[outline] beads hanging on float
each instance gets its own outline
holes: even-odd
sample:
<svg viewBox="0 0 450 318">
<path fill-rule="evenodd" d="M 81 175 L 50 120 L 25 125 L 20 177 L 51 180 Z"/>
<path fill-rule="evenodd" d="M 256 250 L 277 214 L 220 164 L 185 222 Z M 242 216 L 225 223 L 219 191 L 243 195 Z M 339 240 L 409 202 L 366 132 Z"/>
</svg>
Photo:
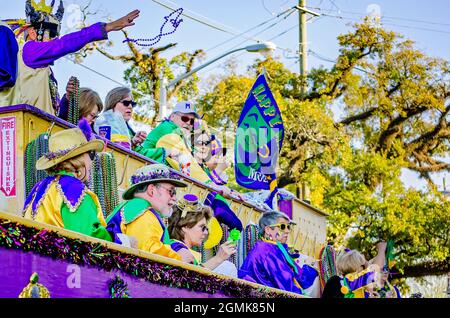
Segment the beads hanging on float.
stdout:
<svg viewBox="0 0 450 318">
<path fill-rule="evenodd" d="M 116 161 L 113 153 L 103 152 L 101 153 L 97 153 L 92 166 L 92 171 L 89 184 L 89 188 L 98 196 L 105 219 L 119 203 L 118 187 L 116 169 Z"/>
<path fill-rule="evenodd" d="M 319 263 L 320 273 L 320 280 L 322 287 L 323 288 L 330 277 L 337 275 L 336 260 L 335 255 L 335 251 L 333 247 L 329 245 L 325 245 L 320 252 L 320 259 Z"/>
<path fill-rule="evenodd" d="M 25 152 L 24 164 L 25 166 L 25 197 L 27 197 L 31 191 L 35 184 L 47 177 L 47 173 L 43 170 L 36 170 L 36 163 L 38 159 L 49 151 L 48 144 L 48 133 L 40 134 L 35 140 L 33 140 L 27 144 Z"/>
<path fill-rule="evenodd" d="M 79 102 L 80 96 L 79 87 L 80 83 L 78 79 L 74 77 L 73 80 L 73 84 L 74 88 L 72 92 L 68 95 L 69 102 L 68 117 L 67 121 L 77 126 L 80 116 Z"/>
</svg>

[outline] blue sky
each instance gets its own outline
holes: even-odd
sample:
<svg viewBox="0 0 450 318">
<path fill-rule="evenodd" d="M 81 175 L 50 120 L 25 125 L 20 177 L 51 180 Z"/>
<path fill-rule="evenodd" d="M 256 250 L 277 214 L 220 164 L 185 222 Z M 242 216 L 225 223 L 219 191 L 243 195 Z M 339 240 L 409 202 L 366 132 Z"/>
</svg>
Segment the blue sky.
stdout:
<svg viewBox="0 0 450 318">
<path fill-rule="evenodd" d="M 97 16 L 89 18 L 89 22 L 106 21 L 106 16 L 118 18 L 134 9 L 141 9 L 141 15 L 134 26 L 128 29 L 131 37 L 138 38 L 152 38 L 158 34 L 164 19 L 171 11 L 155 2 L 164 3 L 175 8 L 183 8 L 185 13 L 231 33 L 240 33 L 272 18 L 269 22 L 244 35 L 264 40 L 271 40 L 281 49 L 277 49 L 274 55 L 279 58 L 293 71 L 298 72 L 299 66 L 296 56 L 298 45 L 298 13 L 294 13 L 285 18 L 274 18 L 278 14 L 297 4 L 298 0 L 229 0 L 225 1 L 209 0 L 130 0 L 126 1 L 110 0 L 92 0 L 91 8 L 100 10 Z M 447 16 L 450 11 L 450 2 L 443 0 L 424 1 L 412 0 L 379 1 L 353 0 L 306 0 L 307 7 L 316 12 L 321 13 L 321 17 L 310 19 L 307 25 L 308 39 L 308 49 L 314 52 L 308 55 L 308 68 L 333 65 L 328 60 L 334 60 L 338 54 L 337 36 L 350 30 L 352 24 L 371 12 L 380 12 L 385 28 L 395 31 L 416 42 L 416 47 L 431 55 L 450 60 L 450 23 Z M 200 48 L 206 50 L 207 55 L 204 62 L 235 47 L 242 47 L 256 42 L 239 37 L 220 46 L 214 47 L 234 36 L 202 24 L 187 17 L 183 17 L 183 21 L 174 34 L 163 37 L 156 46 L 174 42 L 178 43 L 176 47 L 168 51 L 162 56 L 170 57 L 184 51 L 193 51 Z M 94 88 L 103 98 L 110 89 L 118 85 L 65 59 L 59 59 L 53 68 L 62 92 L 69 77 L 75 74 L 80 80 L 82 85 Z M 83 64 L 119 82 L 123 82 L 123 71 L 126 66 L 118 62 L 109 60 L 98 53 L 94 53 L 86 58 Z M 24 0 L 0 0 L 0 19 L 24 17 Z M 233 54 L 238 63 L 239 69 L 242 73 L 258 54 L 243 52 Z M 210 75 L 223 73 L 221 66 L 227 59 L 223 59 L 199 72 L 201 80 L 207 79 Z M 109 35 L 116 45 L 110 51 L 116 54 L 127 53 L 127 45 L 120 43 L 123 39 L 121 33 L 116 32 Z M 416 186 L 423 186 L 412 173 L 407 172 L 403 177 L 406 183 Z M 68 32 L 72 13 L 66 10 L 62 32 Z M 67 10 L 71 4 L 85 5 L 87 0 L 64 0 Z M 284 32 L 281 36 L 275 37 Z"/>
</svg>

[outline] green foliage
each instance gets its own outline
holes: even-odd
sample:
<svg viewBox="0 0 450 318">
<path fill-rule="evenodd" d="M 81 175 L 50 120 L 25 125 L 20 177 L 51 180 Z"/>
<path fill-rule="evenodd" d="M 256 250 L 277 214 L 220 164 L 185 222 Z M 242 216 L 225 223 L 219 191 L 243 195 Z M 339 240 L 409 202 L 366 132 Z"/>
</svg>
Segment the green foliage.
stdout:
<svg viewBox="0 0 450 318">
<path fill-rule="evenodd" d="M 312 69 L 307 77 L 308 89 L 306 93 L 301 93 L 302 78 L 286 69 L 279 61 L 270 58 L 256 61 L 248 70 L 248 74 L 239 76 L 234 73 L 222 79 L 198 100 L 209 124 L 214 127 L 229 127 L 236 124 L 245 100 L 256 75 L 265 69 L 273 93 L 282 112 L 286 131 L 279 167 L 279 185 L 284 186 L 304 182 L 311 188 L 311 203 L 330 214 L 328 221 L 328 238 L 331 243 L 359 249 L 370 258 L 375 255 L 375 243 L 381 239 L 394 239 L 397 256 L 397 268 L 407 275 L 416 276 L 441 273 L 449 270 L 450 246 L 450 201 L 436 190 L 429 173 L 449 170 L 450 165 L 441 160 L 448 153 L 450 130 L 447 117 L 449 109 L 450 85 L 449 62 L 430 57 L 415 49 L 412 42 L 369 23 L 356 24 L 352 32 L 339 36 L 340 54 L 335 65 L 328 69 L 324 68 Z M 408 188 L 399 180 L 403 169 L 413 169 L 429 182 L 428 190 L 422 191 Z M 332 112 L 337 108 L 341 116 L 337 120 Z"/>
</svg>

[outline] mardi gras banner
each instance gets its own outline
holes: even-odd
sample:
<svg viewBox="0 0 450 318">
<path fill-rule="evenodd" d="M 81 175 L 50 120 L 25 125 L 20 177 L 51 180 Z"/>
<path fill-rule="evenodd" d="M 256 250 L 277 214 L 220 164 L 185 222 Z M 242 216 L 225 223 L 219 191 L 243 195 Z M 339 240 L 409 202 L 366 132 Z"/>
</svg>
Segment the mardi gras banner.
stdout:
<svg viewBox="0 0 450 318">
<path fill-rule="evenodd" d="M 242 186 L 249 189 L 268 190 L 274 190 L 276 187 L 276 170 L 277 162 L 284 138 L 284 128 L 281 113 L 267 83 L 265 76 L 261 73 L 256 80 L 248 95 L 238 122 L 235 145 L 235 174 L 237 183 Z"/>
</svg>

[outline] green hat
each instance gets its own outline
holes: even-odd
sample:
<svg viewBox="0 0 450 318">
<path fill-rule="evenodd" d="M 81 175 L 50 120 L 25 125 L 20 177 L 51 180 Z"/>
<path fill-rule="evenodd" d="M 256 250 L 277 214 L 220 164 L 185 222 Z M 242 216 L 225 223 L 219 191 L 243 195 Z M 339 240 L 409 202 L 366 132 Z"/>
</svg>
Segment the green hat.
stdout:
<svg viewBox="0 0 450 318">
<path fill-rule="evenodd" d="M 124 192 L 122 196 L 124 200 L 128 200 L 132 199 L 135 191 L 138 187 L 144 184 L 165 182 L 170 183 L 177 187 L 185 187 L 188 185 L 186 183 L 180 180 L 180 175 L 170 170 L 166 165 L 160 164 L 150 164 L 152 165 L 147 165 L 136 170 L 136 172 L 131 176 L 130 181 L 130 187 Z"/>
</svg>

